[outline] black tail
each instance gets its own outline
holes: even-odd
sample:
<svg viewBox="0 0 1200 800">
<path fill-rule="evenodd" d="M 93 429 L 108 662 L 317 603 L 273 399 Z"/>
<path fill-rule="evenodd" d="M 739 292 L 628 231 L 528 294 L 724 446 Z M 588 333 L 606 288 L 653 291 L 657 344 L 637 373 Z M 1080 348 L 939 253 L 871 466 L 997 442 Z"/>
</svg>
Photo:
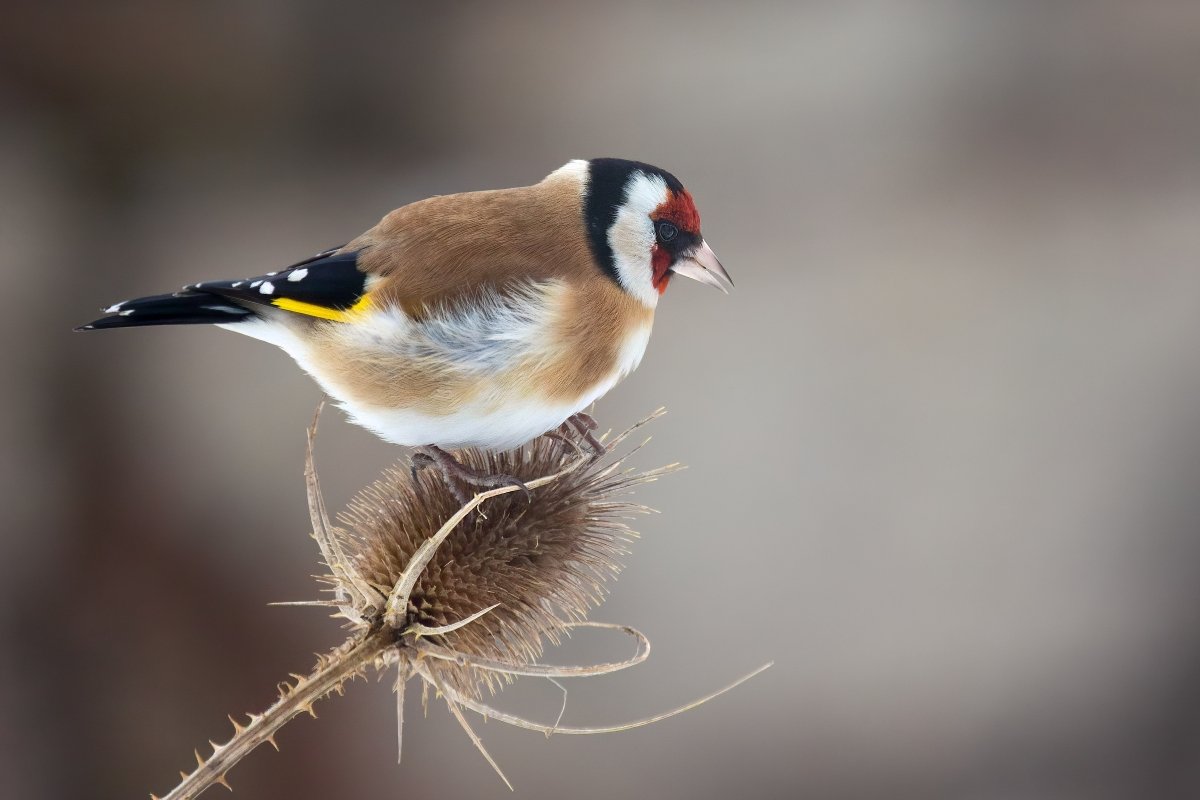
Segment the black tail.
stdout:
<svg viewBox="0 0 1200 800">
<path fill-rule="evenodd" d="M 105 309 L 106 316 L 75 329 L 76 331 L 138 326 L 183 324 L 212 324 L 233 322 L 254 316 L 253 312 L 247 308 L 216 295 L 193 291 L 183 291 L 178 293 L 146 297 L 122 302 Z"/>
</svg>

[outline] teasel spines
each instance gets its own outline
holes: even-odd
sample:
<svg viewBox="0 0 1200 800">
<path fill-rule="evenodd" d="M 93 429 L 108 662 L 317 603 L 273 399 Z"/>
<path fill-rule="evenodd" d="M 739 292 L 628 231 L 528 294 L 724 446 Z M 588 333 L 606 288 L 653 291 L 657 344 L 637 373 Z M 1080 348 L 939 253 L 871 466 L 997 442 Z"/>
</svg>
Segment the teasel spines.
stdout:
<svg viewBox="0 0 1200 800">
<path fill-rule="evenodd" d="M 470 624 L 428 640 L 463 655 L 525 665 L 538 659 L 546 640 L 557 644 L 566 623 L 581 621 L 603 598 L 605 581 L 617 575 L 634 534 L 623 520 L 646 509 L 627 500 L 629 489 L 661 474 L 622 472 L 619 465 L 590 461 L 530 493 L 514 492 L 496 497 L 462 521 L 436 552 L 415 583 L 407 604 L 407 622 L 431 628 L 452 625 L 487 607 L 493 609 Z M 459 506 L 438 475 L 420 473 L 415 481 L 408 471 L 393 467 L 352 500 L 338 521 L 347 534 L 347 555 L 367 583 L 383 587 L 394 587 L 415 552 Z M 526 482 L 559 472 L 581 457 L 556 440 L 540 439 L 519 450 L 496 454 L 477 450 L 459 451 L 458 456 L 467 466 L 494 474 L 510 474 Z M 435 667 L 440 677 L 460 692 L 477 697 L 483 685 L 494 691 L 501 674 L 439 661 Z"/>
<path fill-rule="evenodd" d="M 197 764 L 163 800 L 189 800 L 218 782 L 228 787 L 227 772 L 258 745 L 276 743 L 275 735 L 295 716 L 312 711 L 314 703 L 370 670 L 395 670 L 398 752 L 402 742 L 405 688 L 410 678 L 434 688 L 481 754 L 506 784 L 513 788 L 462 712 L 466 708 L 484 717 L 545 734 L 585 735 L 630 730 L 681 714 L 731 690 L 771 665 L 764 665 L 723 688 L 676 708 L 624 724 L 582 727 L 561 724 L 566 701 L 553 724 L 534 721 L 490 707 L 481 697 L 483 686 L 493 690 L 519 676 L 573 678 L 606 675 L 640 664 L 650 655 L 647 636 L 630 626 L 585 620 L 586 613 L 603 599 L 605 581 L 617 574 L 633 533 L 624 522 L 629 515 L 649 510 L 628 500 L 628 491 L 679 467 L 672 465 L 642 473 L 622 468 L 623 462 L 640 447 L 611 463 L 590 458 L 568 441 L 537 440 L 509 453 L 459 452 L 468 466 L 516 475 L 531 491 L 528 497 L 514 485 L 478 493 L 462 507 L 439 479 L 392 468 L 353 500 L 336 528 L 328 519 L 312 455 L 317 423 L 314 417 L 305 472 L 313 531 L 328 574 L 320 578 L 333 598 L 277 604 L 331 607 L 350 624 L 346 642 L 319 658 L 312 671 L 281 684 L 277 702 L 244 724 L 233 720 L 234 735 L 205 758 L 196 752 Z M 571 631 L 584 628 L 617 631 L 633 639 L 636 652 L 622 659 L 598 664 L 553 666 L 537 663 L 544 641 L 556 643 Z M 609 452 L 633 431 L 663 413 L 661 409 L 608 443 Z"/>
</svg>

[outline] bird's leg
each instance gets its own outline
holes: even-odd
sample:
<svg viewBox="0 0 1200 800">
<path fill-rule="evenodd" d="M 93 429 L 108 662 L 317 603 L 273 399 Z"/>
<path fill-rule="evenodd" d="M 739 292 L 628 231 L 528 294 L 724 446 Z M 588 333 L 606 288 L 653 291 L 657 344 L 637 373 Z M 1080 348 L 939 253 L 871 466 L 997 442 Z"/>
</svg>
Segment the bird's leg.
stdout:
<svg viewBox="0 0 1200 800">
<path fill-rule="evenodd" d="M 574 433 L 574 428 L 564 421 L 557 430 L 549 431 L 541 435 L 559 442 L 563 445 L 564 455 L 582 455 L 582 450 L 571 437 Z"/>
<path fill-rule="evenodd" d="M 581 412 L 568 418 L 568 422 L 575 428 L 593 451 L 593 458 L 599 458 L 607 453 L 607 448 L 594 436 L 593 431 L 598 427 L 595 420 L 588 414 Z"/>
<path fill-rule="evenodd" d="M 417 482 L 417 473 L 436 463 L 432 456 L 423 452 L 417 451 L 412 454 L 410 470 L 413 482 Z"/>
<path fill-rule="evenodd" d="M 414 485 L 420 486 L 417 482 L 417 473 L 429 467 L 438 465 L 438 461 L 429 454 L 418 450 L 412 454 L 411 459 L 410 471 Z M 443 478 L 443 482 L 462 506 L 472 499 L 462 489 L 458 483 L 447 475 L 445 470 L 441 470 Z"/>
<path fill-rule="evenodd" d="M 417 455 L 424 455 L 428 460 L 422 459 L 419 467 L 414 456 L 413 470 L 435 465 L 439 468 L 447 485 L 463 505 L 471 500 L 471 495 L 464 493 L 456 481 L 485 490 L 507 486 L 517 486 L 523 490 L 528 500 L 532 500 L 532 495 L 528 487 L 521 481 L 513 476 L 484 474 L 469 468 L 459 462 L 453 455 L 437 446 L 430 444 L 423 447 L 424 452 Z"/>
</svg>

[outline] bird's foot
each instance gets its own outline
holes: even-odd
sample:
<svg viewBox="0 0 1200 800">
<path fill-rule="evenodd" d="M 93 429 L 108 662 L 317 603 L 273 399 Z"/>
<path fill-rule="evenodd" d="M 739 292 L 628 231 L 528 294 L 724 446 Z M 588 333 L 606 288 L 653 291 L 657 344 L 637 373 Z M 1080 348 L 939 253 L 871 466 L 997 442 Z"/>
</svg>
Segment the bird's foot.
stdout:
<svg viewBox="0 0 1200 800">
<path fill-rule="evenodd" d="M 583 456 L 583 451 L 572 437 L 575 433 L 573 428 L 568 423 L 564 422 L 557 430 L 551 431 L 547 431 L 543 436 L 558 442 L 562 445 L 564 456 Z"/>
<path fill-rule="evenodd" d="M 462 464 L 450 453 L 434 445 L 427 445 L 413 455 L 411 468 L 415 479 L 416 472 L 434 465 L 441 471 L 444 482 L 460 503 L 464 505 L 470 501 L 473 495 L 464 490 L 463 484 L 482 490 L 488 490 L 508 486 L 518 486 L 525 494 L 527 501 L 532 501 L 531 491 L 525 484 L 514 476 L 487 474 L 476 471 Z"/>
<path fill-rule="evenodd" d="M 591 449 L 593 459 L 599 458 L 608 452 L 607 448 L 593 433 L 598 427 L 597 421 L 588 414 L 581 412 L 571 416 L 564 425 L 571 424 Z"/>
<path fill-rule="evenodd" d="M 414 483 L 416 483 L 418 473 L 427 468 L 436 464 L 435 458 L 424 452 L 419 451 L 412 453 L 410 468 L 411 476 Z"/>
<path fill-rule="evenodd" d="M 571 416 L 578 423 L 583 425 L 587 430 L 592 431 L 597 430 L 598 424 L 592 416 L 584 412 L 579 412 Z"/>
</svg>

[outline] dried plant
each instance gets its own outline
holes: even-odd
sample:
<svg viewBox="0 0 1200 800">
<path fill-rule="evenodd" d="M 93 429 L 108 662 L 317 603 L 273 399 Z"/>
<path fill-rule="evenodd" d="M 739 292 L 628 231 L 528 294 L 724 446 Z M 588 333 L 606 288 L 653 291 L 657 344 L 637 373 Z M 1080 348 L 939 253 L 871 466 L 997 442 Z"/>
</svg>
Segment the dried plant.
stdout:
<svg viewBox="0 0 1200 800">
<path fill-rule="evenodd" d="M 402 741 L 404 690 L 413 676 L 444 698 L 451 713 L 507 786 L 512 787 L 469 724 L 462 708 L 520 727 L 551 734 L 591 734 L 631 729 L 683 712 L 729 690 L 771 665 L 767 664 L 726 687 L 685 706 L 638 721 L 607 727 L 560 726 L 565 704 L 554 724 L 537 723 L 490 707 L 483 698 L 519 675 L 550 679 L 603 675 L 641 663 L 649 655 L 649 640 L 634 628 L 585 620 L 587 612 L 602 600 L 605 581 L 617 575 L 633 533 L 624 522 L 631 515 L 649 510 L 626 499 L 630 490 L 676 469 L 678 464 L 642 473 L 622 467 L 628 455 L 609 463 L 586 456 L 578 441 L 560 436 L 538 440 L 501 455 L 470 450 L 455 454 L 469 467 L 519 477 L 531 491 L 528 496 L 514 485 L 483 492 L 461 507 L 438 475 L 393 468 L 355 498 L 334 526 L 327 516 L 313 460 L 316 417 L 309 431 L 306 478 L 313 533 L 326 568 L 327 599 L 278 604 L 328 606 L 345 621 L 350 634 L 343 644 L 320 658 L 311 673 L 281 684 L 276 704 L 242 724 L 233 719 L 234 736 L 205 759 L 196 751 L 197 766 L 163 800 L 193 798 L 217 782 L 228 787 L 227 770 L 259 745 L 270 741 L 287 722 L 368 669 L 396 669 L 398 744 Z M 636 652 L 626 660 L 586 666 L 549 666 L 538 663 L 545 642 L 556 644 L 571 631 L 583 627 L 621 630 L 636 641 Z M 638 428 L 661 414 L 661 409 L 607 444 L 610 452 Z"/>
</svg>

